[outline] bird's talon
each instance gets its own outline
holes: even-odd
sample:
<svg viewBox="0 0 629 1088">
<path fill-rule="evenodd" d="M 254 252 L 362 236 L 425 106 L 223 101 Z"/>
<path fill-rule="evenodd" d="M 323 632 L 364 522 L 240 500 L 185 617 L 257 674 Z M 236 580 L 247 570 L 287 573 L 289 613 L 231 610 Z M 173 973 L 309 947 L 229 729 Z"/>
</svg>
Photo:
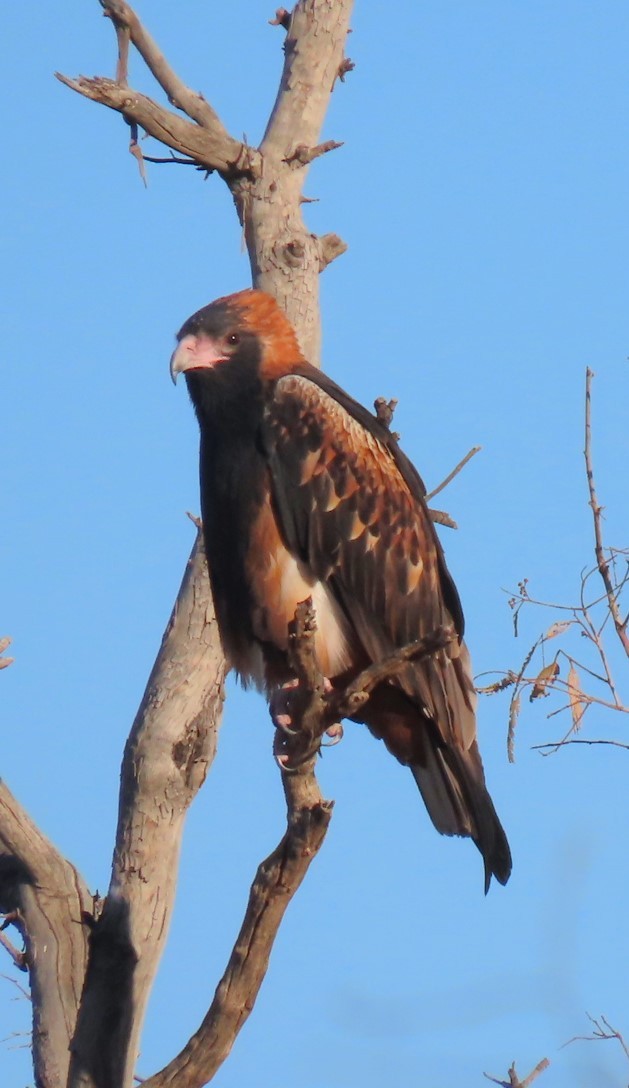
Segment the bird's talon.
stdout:
<svg viewBox="0 0 629 1088">
<path fill-rule="evenodd" d="M 291 737 L 297 736 L 299 731 L 292 728 L 292 717 L 288 714 L 278 714 L 273 716 L 273 721 L 275 726 L 285 734 Z"/>
<path fill-rule="evenodd" d="M 341 723 L 335 723 L 327 729 L 325 735 L 330 738 L 327 742 L 325 741 L 322 742 L 322 747 L 332 747 L 339 743 L 342 740 L 344 733 L 343 727 Z"/>
</svg>

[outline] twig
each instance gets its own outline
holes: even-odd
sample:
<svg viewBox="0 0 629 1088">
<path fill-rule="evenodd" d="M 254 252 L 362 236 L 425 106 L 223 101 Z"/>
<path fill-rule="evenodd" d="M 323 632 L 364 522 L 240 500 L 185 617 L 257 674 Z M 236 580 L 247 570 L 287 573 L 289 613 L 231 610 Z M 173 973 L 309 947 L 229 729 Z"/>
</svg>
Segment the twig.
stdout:
<svg viewBox="0 0 629 1088">
<path fill-rule="evenodd" d="M 507 670 L 501 679 L 493 682 L 487 685 L 481 686 L 476 685 L 476 691 L 480 694 L 491 695 L 504 690 L 511 686 L 517 682 L 517 675 L 511 670 Z M 479 674 L 477 676 L 488 675 L 488 672 Z"/>
<path fill-rule="evenodd" d="M 515 1069 L 515 1063 L 512 1064 L 508 1071 L 509 1080 L 507 1081 L 496 1078 L 486 1073 L 483 1074 L 487 1079 L 503 1088 L 528 1088 L 545 1069 L 549 1067 L 550 1063 L 549 1059 L 543 1058 L 524 1080 L 520 1080 Z"/>
<path fill-rule="evenodd" d="M 570 738 L 568 737 L 564 739 L 556 742 L 550 742 L 538 745 L 531 746 L 532 750 L 538 750 L 551 749 L 555 751 L 562 747 L 573 744 L 592 745 L 604 745 L 615 746 L 624 749 L 629 750 L 629 744 L 618 741 L 607 739 L 600 739 Z"/>
<path fill-rule="evenodd" d="M 391 430 L 391 426 L 396 408 L 398 404 L 398 398 L 387 399 L 383 396 L 379 396 L 374 401 L 374 409 L 376 417 L 381 424 L 388 430 L 397 443 L 400 439 L 400 434 Z"/>
<path fill-rule="evenodd" d="M 205 167 L 201 166 L 191 158 L 185 158 L 176 156 L 172 154 L 168 157 L 163 157 L 151 156 L 144 154 L 143 156 L 145 161 L 155 164 L 173 164 L 193 166 L 198 170 L 203 170 L 208 172 Z"/>
<path fill-rule="evenodd" d="M 606 1017 L 602 1016 L 598 1020 L 587 1013 L 588 1018 L 594 1027 L 593 1035 L 587 1036 L 575 1036 L 562 1045 L 565 1047 L 576 1041 L 602 1041 L 617 1040 L 620 1044 L 627 1058 L 629 1059 L 629 1046 L 626 1042 L 622 1034 L 616 1029 L 612 1027 Z"/>
<path fill-rule="evenodd" d="M 596 647 L 605 673 L 605 682 L 609 688 L 618 707 L 621 707 L 621 700 L 615 685 L 606 651 L 601 637 L 591 617 L 590 610 L 584 601 L 587 576 L 582 577 L 581 593 L 582 609 L 582 618 L 577 617 L 577 621 L 581 624 L 584 633 Z M 612 611 L 608 609 L 606 620 Z"/>
<path fill-rule="evenodd" d="M 515 734 L 520 708 L 520 688 L 524 673 L 542 639 L 538 638 L 529 651 L 525 658 L 520 670 L 515 679 L 515 688 L 510 702 L 509 713 L 509 719 L 507 739 L 507 745 L 508 759 L 510 763 L 515 763 Z"/>
<path fill-rule="evenodd" d="M 458 523 L 455 522 L 447 512 L 428 507 L 428 512 L 432 521 L 438 524 L 440 524 L 453 529 L 458 529 Z"/>
<path fill-rule="evenodd" d="M 11 638 L 7 636 L 0 638 L 0 669 L 6 668 L 13 663 L 14 659 L 13 657 L 5 657 L 1 656 L 11 643 Z"/>
<path fill-rule="evenodd" d="M 593 514 L 595 541 L 595 551 L 597 566 L 604 584 L 610 611 L 619 640 L 629 658 L 629 637 L 626 624 L 621 617 L 617 599 L 617 592 L 610 577 L 609 566 L 605 556 L 602 538 L 601 518 L 602 508 L 599 504 L 596 493 L 591 450 L 591 385 L 594 374 L 588 366 L 586 370 L 585 418 L 585 443 L 584 454 L 590 499 L 589 503 Z"/>
<path fill-rule="evenodd" d="M 283 161 L 288 164 L 296 167 L 307 165 L 319 157 L 331 151 L 339 148 L 343 146 L 343 142 L 329 140 L 313 147 L 309 147 L 303 144 L 299 144 L 295 148 Z"/>
<path fill-rule="evenodd" d="M 130 138 L 129 151 L 137 161 L 141 179 L 145 187 L 149 187 L 144 162 L 144 156 L 138 138 L 138 124 L 131 121 L 130 126 L 131 131 Z"/>
<path fill-rule="evenodd" d="M 118 44 L 118 57 L 116 69 L 116 81 L 124 86 L 128 86 L 128 67 L 130 36 L 128 27 L 116 24 L 116 33 Z"/>
<path fill-rule="evenodd" d="M 436 488 L 426 495 L 427 502 L 448 486 L 448 485 L 471 459 L 475 454 L 481 450 L 482 446 L 475 446 L 469 450 L 465 456 Z"/>
<path fill-rule="evenodd" d="M 333 83 L 333 87 L 337 77 L 343 84 L 345 81 L 345 76 L 347 74 L 355 69 L 355 62 L 345 56 L 339 66 Z"/>
<path fill-rule="evenodd" d="M 21 995 L 28 1001 L 32 1001 L 32 995 L 18 980 L 8 975 L 1 973 L 0 978 L 3 978 L 17 988 Z"/>
<path fill-rule="evenodd" d="M 452 625 L 440 627 L 434 632 L 399 649 L 382 661 L 365 668 L 344 690 L 329 699 L 333 718 L 336 722 L 341 717 L 352 716 L 366 700 L 366 696 L 379 684 L 397 675 L 409 661 L 415 661 L 433 654 L 443 649 L 458 637 Z"/>
<path fill-rule="evenodd" d="M 319 255 L 319 268 L 321 272 L 333 261 L 347 251 L 348 246 L 336 233 L 328 233 L 319 237 L 318 241 Z"/>
<path fill-rule="evenodd" d="M 7 916 L 0 930 L 0 944 L 7 952 L 11 958 L 15 966 L 20 970 L 24 972 L 28 970 L 26 953 L 17 949 L 3 931 L 5 927 L 5 924 L 9 924 L 7 920 L 10 916 Z"/>
<path fill-rule="evenodd" d="M 274 26 L 281 26 L 288 31 L 291 19 L 291 14 L 286 8 L 278 8 L 276 11 L 275 18 L 269 21 L 269 25 Z"/>
<path fill-rule="evenodd" d="M 194 92 L 183 82 L 169 64 L 153 38 L 141 23 L 133 9 L 123 0 L 100 0 L 104 14 L 113 21 L 120 44 L 121 32 L 131 41 L 142 57 L 151 72 L 166 94 L 170 104 L 184 112 L 200 126 L 213 131 L 215 137 L 222 139 L 231 139 L 215 111 L 202 95 Z M 124 73 L 126 83 L 126 63 Z"/>
</svg>

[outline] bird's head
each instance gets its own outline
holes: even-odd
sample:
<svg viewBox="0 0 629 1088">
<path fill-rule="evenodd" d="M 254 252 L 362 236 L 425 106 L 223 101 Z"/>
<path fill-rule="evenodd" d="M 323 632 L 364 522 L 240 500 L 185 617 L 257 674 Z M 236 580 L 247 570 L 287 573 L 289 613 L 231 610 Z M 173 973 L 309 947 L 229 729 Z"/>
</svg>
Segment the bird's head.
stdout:
<svg viewBox="0 0 629 1088">
<path fill-rule="evenodd" d="M 246 290 L 238 293 L 218 299 L 195 313 L 185 322 L 177 335 L 178 344 L 171 358 L 170 372 L 175 383 L 179 373 L 189 374 L 194 371 L 199 375 L 228 367 L 267 379 L 279 377 L 304 361 L 293 327 L 284 313 L 271 296 L 259 290 Z"/>
</svg>

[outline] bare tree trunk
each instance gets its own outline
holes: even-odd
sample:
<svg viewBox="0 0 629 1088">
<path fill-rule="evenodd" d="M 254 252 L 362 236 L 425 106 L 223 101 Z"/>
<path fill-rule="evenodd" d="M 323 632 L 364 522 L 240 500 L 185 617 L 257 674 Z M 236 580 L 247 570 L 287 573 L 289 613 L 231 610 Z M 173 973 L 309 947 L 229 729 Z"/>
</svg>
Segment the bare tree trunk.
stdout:
<svg viewBox="0 0 629 1088">
<path fill-rule="evenodd" d="M 23 929 L 33 994 L 34 1056 L 37 1088 L 131 1088 L 146 1005 L 170 922 L 185 815 L 214 757 L 222 704 L 224 667 L 199 533 L 156 661 L 124 752 L 118 822 L 110 887 L 102 911 L 96 911 L 81 878 L 30 823 L 7 792 L 0 793 L 0 904 Z M 254 285 L 274 294 L 293 322 L 307 358 L 319 362 L 320 332 L 317 279 L 321 270 L 346 248 L 337 235 L 314 236 L 303 221 L 301 193 L 310 161 L 339 144 L 316 145 L 337 74 L 351 67 L 343 58 L 352 0 L 300 0 L 291 15 L 280 8 L 275 22 L 286 30 L 284 69 L 278 94 L 260 149 L 252 148 L 230 136 L 210 104 L 181 81 L 125 0 L 99 0 L 116 29 L 119 55 L 115 80 L 57 77 L 76 91 L 123 114 L 131 130 L 131 150 L 145 169 L 138 143 L 138 126 L 195 164 L 217 172 L 230 188 L 245 232 Z M 269 952 L 287 906 L 323 841 L 332 810 L 321 796 L 311 764 L 284 783 L 288 807 L 287 831 L 278 847 L 258 869 L 239 939 L 205 1020 L 180 1056 L 150 1082 L 189 1087 L 206 1084 L 227 1054 L 252 1007 L 266 970 Z M 129 45 L 135 46 L 170 101 L 187 119 L 127 86 Z"/>
</svg>

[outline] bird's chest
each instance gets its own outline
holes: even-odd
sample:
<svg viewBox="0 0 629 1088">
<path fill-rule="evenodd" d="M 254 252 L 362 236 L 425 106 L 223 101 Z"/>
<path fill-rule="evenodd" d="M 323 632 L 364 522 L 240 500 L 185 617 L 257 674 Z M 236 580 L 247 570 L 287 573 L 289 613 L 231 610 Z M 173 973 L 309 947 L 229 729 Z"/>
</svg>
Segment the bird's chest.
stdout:
<svg viewBox="0 0 629 1088">
<path fill-rule="evenodd" d="M 347 657 L 346 639 L 341 620 L 328 588 L 314 576 L 304 561 L 289 551 L 283 538 L 272 497 L 271 480 L 266 460 L 253 443 L 239 447 L 233 442 L 229 450 L 210 444 L 201 444 L 201 493 L 205 543 L 212 587 L 223 644 L 231 663 L 244 678 L 264 687 L 285 679 L 290 673 L 287 660 L 288 628 L 298 603 L 311 596 L 317 612 L 318 631 L 316 639 L 318 662 L 326 675 L 333 675 L 345 666 Z"/>
</svg>

